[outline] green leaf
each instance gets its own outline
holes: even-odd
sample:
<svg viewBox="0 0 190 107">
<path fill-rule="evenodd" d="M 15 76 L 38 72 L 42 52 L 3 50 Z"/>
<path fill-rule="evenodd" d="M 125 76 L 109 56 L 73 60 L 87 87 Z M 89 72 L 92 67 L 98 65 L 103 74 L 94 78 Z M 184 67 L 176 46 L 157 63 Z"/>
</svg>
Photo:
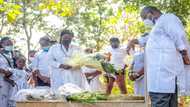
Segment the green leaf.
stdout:
<svg viewBox="0 0 190 107">
<path fill-rule="evenodd" d="M 4 0 L 0 0 L 0 4 L 3 4 L 4 2 Z"/>
<path fill-rule="evenodd" d="M 4 8 L 0 8 L 0 13 L 2 13 L 6 11 L 6 9 Z"/>
<path fill-rule="evenodd" d="M 13 11 L 11 11 L 7 14 L 7 18 L 8 22 L 12 23 L 15 22 L 16 18 L 16 16 Z"/>
</svg>

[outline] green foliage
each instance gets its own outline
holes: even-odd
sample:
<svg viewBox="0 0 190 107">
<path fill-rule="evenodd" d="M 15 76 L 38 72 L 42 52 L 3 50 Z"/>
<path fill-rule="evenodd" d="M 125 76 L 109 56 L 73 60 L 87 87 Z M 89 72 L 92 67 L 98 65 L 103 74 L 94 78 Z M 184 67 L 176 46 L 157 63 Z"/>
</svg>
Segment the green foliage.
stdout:
<svg viewBox="0 0 190 107">
<path fill-rule="evenodd" d="M 33 31 L 42 31 L 49 34 L 57 39 L 59 36 L 59 31 L 62 29 L 71 29 L 75 34 L 75 38 L 77 43 L 84 47 L 88 47 L 95 48 L 97 51 L 109 43 L 108 41 L 111 36 L 118 36 L 121 40 L 124 43 L 133 38 L 137 37 L 148 30 L 144 26 L 139 16 L 140 9 L 144 6 L 148 5 L 152 5 L 157 7 L 164 12 L 169 12 L 174 13 L 181 18 L 185 25 L 189 41 L 190 39 L 190 4 L 189 0 L 5 0 L 0 0 L 0 18 L 1 22 L 0 31 L 2 35 L 3 27 L 7 27 L 4 34 L 11 34 L 15 35 L 21 33 L 26 35 L 27 39 L 26 40 L 28 45 L 27 47 L 29 51 L 30 47 L 35 45 L 30 42 L 33 35 Z M 55 28 L 51 26 L 48 26 L 46 21 L 44 21 L 44 18 L 50 15 L 54 15 L 60 18 L 64 23 L 62 28 Z M 127 87 L 130 94 L 133 93 L 133 83 L 127 77 L 126 81 Z M 119 89 L 116 87 L 114 87 L 113 91 L 114 95 L 119 93 Z"/>
<path fill-rule="evenodd" d="M 78 102 L 82 103 L 93 104 L 91 103 L 96 103 L 97 101 L 106 100 L 108 99 L 107 95 L 103 94 L 99 92 L 92 92 L 94 93 L 90 92 L 82 92 L 84 93 L 79 93 L 68 96 L 67 95 L 67 100 L 70 101 Z"/>
<path fill-rule="evenodd" d="M 75 1 L 76 0 L 69 0 L 71 1 L 63 0 L 58 0 L 60 1 L 52 0 L 48 0 L 46 1 L 45 1 L 39 4 L 39 10 L 47 10 L 52 12 L 56 15 L 62 16 L 64 17 L 69 16 L 73 16 L 75 14 L 76 10 L 76 8 L 74 8 L 74 5 L 77 5 Z"/>
<path fill-rule="evenodd" d="M 21 13 L 21 9 L 20 5 L 7 2 L 4 2 L 4 0 L 0 0 L 0 13 L 6 16 L 8 22 L 13 23 L 15 22 L 17 18 Z"/>
<path fill-rule="evenodd" d="M 167 12 L 173 13 L 180 17 L 184 23 L 185 25 L 186 23 L 186 18 L 189 18 L 190 14 L 190 4 L 189 0 L 125 0 L 127 4 L 129 4 L 140 7 L 151 5 L 155 6 L 162 10 L 162 11 Z"/>
</svg>

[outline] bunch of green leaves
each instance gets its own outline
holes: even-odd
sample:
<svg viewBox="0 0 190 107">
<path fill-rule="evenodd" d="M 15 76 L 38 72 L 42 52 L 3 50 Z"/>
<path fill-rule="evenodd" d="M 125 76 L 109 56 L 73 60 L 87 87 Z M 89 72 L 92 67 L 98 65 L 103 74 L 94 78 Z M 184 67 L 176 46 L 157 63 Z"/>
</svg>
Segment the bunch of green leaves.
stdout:
<svg viewBox="0 0 190 107">
<path fill-rule="evenodd" d="M 91 103 L 89 104 L 94 103 L 101 100 L 107 100 L 107 96 L 106 95 L 99 92 L 82 92 L 84 93 L 79 93 L 68 96 L 67 97 L 66 99 L 69 101 L 73 101 L 83 103 Z"/>
<path fill-rule="evenodd" d="M 105 72 L 114 74 L 118 71 L 114 68 L 113 64 L 111 64 L 106 60 L 105 56 L 98 54 L 96 55 L 95 55 L 94 59 L 100 61 L 101 63 L 101 65 L 103 69 Z"/>
<path fill-rule="evenodd" d="M 118 71 L 114 68 L 113 64 L 108 63 L 110 62 L 102 61 L 101 64 L 105 72 L 113 74 L 114 74 Z"/>
<path fill-rule="evenodd" d="M 18 4 L 16 4 L 4 1 L 5 0 L 0 0 L 0 14 L 5 15 L 7 19 L 8 22 L 11 23 L 15 22 L 15 21 L 20 14 L 22 13 L 21 10 L 21 6 Z"/>
</svg>

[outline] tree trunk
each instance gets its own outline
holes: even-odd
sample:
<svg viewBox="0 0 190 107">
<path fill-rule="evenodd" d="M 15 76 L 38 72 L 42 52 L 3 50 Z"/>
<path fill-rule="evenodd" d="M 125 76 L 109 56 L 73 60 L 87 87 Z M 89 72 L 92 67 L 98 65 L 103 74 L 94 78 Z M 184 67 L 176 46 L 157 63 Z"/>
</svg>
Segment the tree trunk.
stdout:
<svg viewBox="0 0 190 107">
<path fill-rule="evenodd" d="M 30 37 L 27 37 L 27 58 L 29 58 L 29 51 L 31 50 L 30 45 L 30 39 L 31 41 Z"/>
<path fill-rule="evenodd" d="M 0 15 L 2 16 L 1 22 L 0 33 L 1 35 L 4 27 L 4 18 L 5 20 L 4 14 Z"/>
<path fill-rule="evenodd" d="M 26 1 L 25 0 L 21 1 L 23 2 L 23 27 L 25 34 L 27 41 L 26 39 L 27 47 L 27 57 L 29 60 L 29 55 L 28 55 L 30 50 L 30 46 L 31 36 L 32 32 L 31 34 L 32 30 L 31 31 L 32 27 L 27 28 L 29 27 L 25 24 L 27 23 L 26 20 Z M 29 30 L 29 31 L 28 32 L 28 30 Z"/>
<path fill-rule="evenodd" d="M 102 15 L 101 4 L 97 3 L 98 7 L 99 23 L 98 30 L 98 32 L 96 36 L 100 36 L 99 37 L 96 42 L 96 50 L 99 51 L 100 50 L 102 46 L 100 42 L 101 42 L 101 39 L 100 38 L 102 34 Z"/>
</svg>

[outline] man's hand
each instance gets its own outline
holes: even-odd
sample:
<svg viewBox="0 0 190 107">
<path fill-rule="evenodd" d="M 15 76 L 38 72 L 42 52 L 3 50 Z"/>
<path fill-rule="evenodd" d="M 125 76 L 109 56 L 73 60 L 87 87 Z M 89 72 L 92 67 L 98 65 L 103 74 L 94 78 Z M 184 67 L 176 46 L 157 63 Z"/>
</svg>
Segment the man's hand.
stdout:
<svg viewBox="0 0 190 107">
<path fill-rule="evenodd" d="M 107 53 L 105 53 L 105 59 L 108 61 L 112 60 L 111 59 L 112 54 L 109 52 Z"/>
<path fill-rule="evenodd" d="M 183 61 L 185 65 L 190 65 L 190 60 L 188 56 L 189 55 L 184 55 L 183 57 Z"/>
<path fill-rule="evenodd" d="M 62 64 L 58 67 L 64 69 L 71 69 L 72 67 L 72 66 L 64 64 Z"/>
<path fill-rule="evenodd" d="M 13 73 L 7 70 L 1 69 L 0 67 L 0 73 L 4 74 L 6 78 L 7 77 L 10 77 L 12 74 Z"/>
<path fill-rule="evenodd" d="M 130 80 L 133 81 L 134 81 L 140 77 L 141 75 L 137 73 L 131 72 L 130 71 L 128 75 Z"/>
<path fill-rule="evenodd" d="M 40 71 L 37 69 L 32 71 L 32 76 L 37 76 L 35 77 L 40 76 Z"/>
<path fill-rule="evenodd" d="M 187 50 L 183 50 L 181 51 L 180 52 L 182 56 L 183 60 L 183 61 L 185 65 L 190 65 L 190 61 Z"/>
</svg>

